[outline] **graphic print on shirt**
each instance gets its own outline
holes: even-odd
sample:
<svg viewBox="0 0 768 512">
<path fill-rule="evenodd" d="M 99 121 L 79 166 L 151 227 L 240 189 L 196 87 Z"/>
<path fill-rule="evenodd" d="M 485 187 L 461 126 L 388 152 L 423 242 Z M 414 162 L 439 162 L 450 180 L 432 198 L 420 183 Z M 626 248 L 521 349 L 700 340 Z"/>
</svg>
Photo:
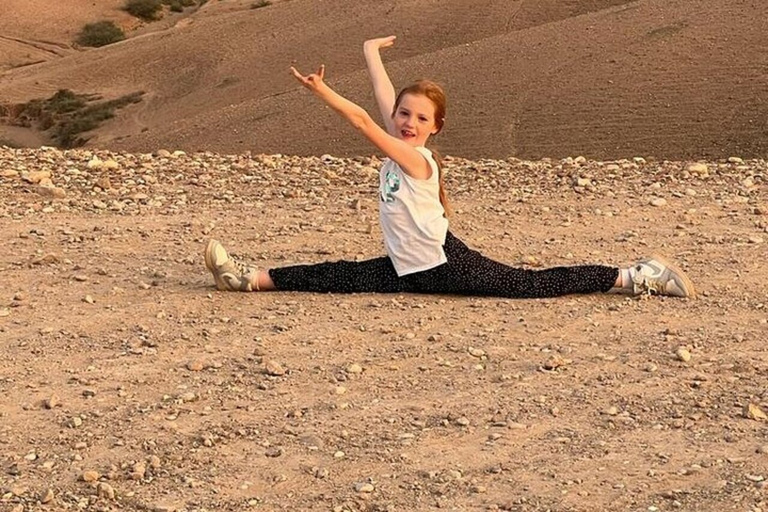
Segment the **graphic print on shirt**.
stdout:
<svg viewBox="0 0 768 512">
<path fill-rule="evenodd" d="M 400 187 L 400 178 L 398 174 L 392 170 L 389 170 L 386 175 L 382 189 L 380 192 L 380 196 L 382 201 L 387 203 L 395 201 L 394 193 L 398 191 Z"/>
</svg>

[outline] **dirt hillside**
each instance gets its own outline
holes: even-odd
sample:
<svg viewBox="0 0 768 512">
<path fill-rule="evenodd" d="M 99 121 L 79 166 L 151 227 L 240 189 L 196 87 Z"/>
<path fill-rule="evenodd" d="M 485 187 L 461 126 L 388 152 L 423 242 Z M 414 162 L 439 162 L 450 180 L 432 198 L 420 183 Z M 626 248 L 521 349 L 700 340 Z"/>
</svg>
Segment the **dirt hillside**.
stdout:
<svg viewBox="0 0 768 512">
<path fill-rule="evenodd" d="M 91 146 L 149 152 L 159 148 L 237 152 L 356 155 L 369 153 L 371 148 L 296 84 L 286 71 L 291 64 L 307 71 L 325 62 L 330 84 L 368 108 L 374 107 L 361 53 L 364 38 L 395 32 L 399 43 L 384 54 L 394 82 L 399 85 L 420 77 L 431 77 L 445 84 L 450 99 L 448 124 L 436 143 L 445 153 L 467 157 L 557 157 L 581 155 L 604 159 L 639 156 L 676 159 L 764 156 L 768 142 L 768 108 L 765 101 L 768 70 L 768 39 L 761 0 L 668 2 L 661 0 L 582 2 L 467 1 L 292 0 L 254 9 L 251 2 L 222 2 L 214 2 L 181 22 L 110 47 L 71 54 L 42 64 L 7 71 L 0 82 L 0 97 L 11 103 L 48 95 L 61 87 L 113 96 L 145 90 L 145 100 L 94 133 Z"/>
</svg>

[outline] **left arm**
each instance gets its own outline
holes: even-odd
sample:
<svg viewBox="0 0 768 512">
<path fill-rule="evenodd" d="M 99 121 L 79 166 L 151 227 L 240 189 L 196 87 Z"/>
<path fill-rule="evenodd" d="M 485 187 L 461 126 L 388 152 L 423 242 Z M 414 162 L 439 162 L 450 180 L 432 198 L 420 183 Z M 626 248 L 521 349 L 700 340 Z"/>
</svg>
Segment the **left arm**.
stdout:
<svg viewBox="0 0 768 512">
<path fill-rule="evenodd" d="M 304 77 L 295 68 L 291 68 L 293 74 L 303 85 L 343 117 L 380 150 L 399 165 L 407 175 L 417 179 L 426 179 L 431 176 L 432 170 L 426 159 L 414 148 L 403 141 L 392 136 L 374 122 L 368 113 L 361 107 L 335 92 L 323 81 L 324 75 L 324 65 L 317 72 Z"/>
</svg>

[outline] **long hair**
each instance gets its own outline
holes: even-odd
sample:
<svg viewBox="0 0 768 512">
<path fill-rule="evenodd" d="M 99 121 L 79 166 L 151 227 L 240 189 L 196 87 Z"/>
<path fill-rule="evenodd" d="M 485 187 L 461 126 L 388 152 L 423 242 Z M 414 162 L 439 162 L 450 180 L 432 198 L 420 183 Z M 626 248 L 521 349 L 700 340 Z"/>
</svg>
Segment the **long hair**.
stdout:
<svg viewBox="0 0 768 512">
<path fill-rule="evenodd" d="M 446 110 L 446 96 L 441 86 L 434 82 L 429 80 L 419 80 L 400 91 L 396 98 L 392 115 L 394 116 L 404 95 L 409 94 L 426 96 L 433 103 L 434 107 L 434 120 L 437 130 L 436 134 L 440 132 L 444 126 Z M 438 168 L 439 194 L 439 199 L 446 213 L 446 216 L 450 215 L 452 212 L 447 196 L 444 183 L 442 159 L 439 153 L 431 149 Z"/>
</svg>

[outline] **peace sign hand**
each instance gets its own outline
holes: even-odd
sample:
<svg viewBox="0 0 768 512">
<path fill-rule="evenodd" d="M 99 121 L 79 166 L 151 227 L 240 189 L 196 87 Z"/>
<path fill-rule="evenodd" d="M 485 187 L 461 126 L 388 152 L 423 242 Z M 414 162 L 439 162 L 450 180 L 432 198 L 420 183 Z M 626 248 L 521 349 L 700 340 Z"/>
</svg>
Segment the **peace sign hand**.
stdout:
<svg viewBox="0 0 768 512">
<path fill-rule="evenodd" d="M 304 77 L 294 66 L 290 68 L 294 76 L 301 84 L 312 92 L 316 92 L 325 83 L 323 82 L 324 76 L 325 66 L 321 65 L 316 73 L 312 73 Z"/>
</svg>

